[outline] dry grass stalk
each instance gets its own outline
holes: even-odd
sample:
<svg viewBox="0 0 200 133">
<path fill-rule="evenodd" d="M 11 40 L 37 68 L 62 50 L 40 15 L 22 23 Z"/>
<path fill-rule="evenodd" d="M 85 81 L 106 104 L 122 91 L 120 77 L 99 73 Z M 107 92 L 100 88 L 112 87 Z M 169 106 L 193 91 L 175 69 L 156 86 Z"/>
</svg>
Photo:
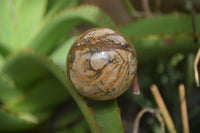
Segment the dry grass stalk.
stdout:
<svg viewBox="0 0 200 133">
<path fill-rule="evenodd" d="M 194 68 L 195 78 L 196 84 L 199 88 L 199 78 L 198 69 L 197 68 L 200 57 L 200 47 L 195 58 L 194 63 Z"/>
<path fill-rule="evenodd" d="M 148 17 L 152 17 L 151 9 L 150 8 L 149 4 L 149 0 L 142 0 L 142 4 L 145 16 Z"/>
<path fill-rule="evenodd" d="M 139 130 L 140 120 L 144 114 L 148 112 L 152 114 L 156 117 L 159 122 L 161 126 L 161 133 L 165 133 L 165 128 L 164 121 L 161 115 L 160 114 L 159 110 L 151 108 L 146 108 L 142 109 L 137 115 L 133 126 L 133 132 L 131 133 L 138 133 Z"/>
<path fill-rule="evenodd" d="M 185 96 L 185 88 L 183 84 L 182 83 L 179 87 L 179 91 L 180 101 L 180 106 L 182 119 L 183 133 L 189 133 L 190 132 L 189 129 L 188 116 L 187 112 L 187 108 Z"/>
<path fill-rule="evenodd" d="M 175 133 L 177 132 L 175 128 L 174 124 L 170 115 L 163 100 L 161 95 L 156 85 L 152 85 L 151 87 L 151 91 L 157 104 L 162 115 L 164 119 L 168 129 L 170 133 Z"/>
</svg>

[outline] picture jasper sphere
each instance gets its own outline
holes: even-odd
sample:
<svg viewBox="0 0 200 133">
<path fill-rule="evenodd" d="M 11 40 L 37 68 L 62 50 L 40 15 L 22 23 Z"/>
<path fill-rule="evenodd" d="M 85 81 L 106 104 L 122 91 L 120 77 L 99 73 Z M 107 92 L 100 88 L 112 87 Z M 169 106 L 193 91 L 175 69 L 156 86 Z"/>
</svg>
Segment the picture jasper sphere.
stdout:
<svg viewBox="0 0 200 133">
<path fill-rule="evenodd" d="M 67 69 L 70 80 L 78 91 L 80 93 L 86 97 L 90 98 L 94 100 L 107 100 L 112 99 L 117 97 L 126 91 L 130 86 L 133 81 L 136 72 L 137 66 L 137 61 L 135 49 L 127 39 L 127 38 L 118 32 L 108 28 L 96 28 L 87 31 L 80 36 L 75 42 L 72 46 L 69 52 L 67 62 Z"/>
</svg>

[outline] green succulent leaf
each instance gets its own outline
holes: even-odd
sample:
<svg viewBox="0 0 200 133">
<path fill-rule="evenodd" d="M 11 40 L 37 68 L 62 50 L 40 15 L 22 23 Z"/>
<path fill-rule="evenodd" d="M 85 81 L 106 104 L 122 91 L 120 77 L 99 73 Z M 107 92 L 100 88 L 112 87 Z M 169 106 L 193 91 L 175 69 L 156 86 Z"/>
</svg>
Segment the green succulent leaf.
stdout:
<svg viewBox="0 0 200 133">
<path fill-rule="evenodd" d="M 66 8 L 69 8 L 74 7 L 78 5 L 80 0 L 58 0 L 60 1 L 56 0 L 48 0 L 47 11 L 46 11 L 47 13 L 45 17 L 45 19 L 49 19 L 48 18 L 53 16 L 51 15 L 54 15 L 60 11 Z"/>
<path fill-rule="evenodd" d="M 73 105 L 69 107 L 71 108 L 68 108 L 64 109 L 60 116 L 57 120 L 55 124 L 54 125 L 57 130 L 54 132 L 59 133 L 63 133 L 61 132 L 65 133 L 67 132 L 68 133 L 77 133 L 81 132 L 82 133 L 86 133 L 90 132 L 90 130 L 87 123 L 83 117 L 83 116 L 78 108 L 72 104 Z"/>
<path fill-rule="evenodd" d="M 22 93 L 20 89 L 16 87 L 14 81 L 10 78 L 4 74 L 2 73 L 0 73 L 0 100 L 3 104 L 7 105 L 11 104 L 19 98 Z"/>
<path fill-rule="evenodd" d="M 12 56 L 6 61 L 5 68 L 3 71 L 5 73 L 10 77 L 12 78 L 13 76 L 10 72 L 11 69 L 14 69 L 11 71 L 23 71 L 23 69 L 27 66 L 31 65 L 31 62 L 38 64 L 38 66 L 44 67 L 43 69 L 47 70 L 48 71 L 53 74 L 58 81 L 67 89 L 69 93 L 74 99 L 80 109 L 86 120 L 89 126 L 91 131 L 96 133 L 101 132 L 101 128 L 97 125 L 99 124 L 102 128 L 102 132 L 107 132 L 107 131 L 115 133 L 119 133 L 123 132 L 122 124 L 121 121 L 120 116 L 120 112 L 115 100 L 113 100 L 106 102 L 99 103 L 94 101 L 89 104 L 89 107 L 86 100 L 79 94 L 77 92 L 71 83 L 68 77 L 64 72 L 60 70 L 61 69 L 46 57 L 34 52 L 28 51 L 21 51 Z M 113 125 L 109 125 L 107 124 L 109 123 L 104 121 L 109 120 L 109 122 L 113 121 Z M 10 67 L 18 64 L 19 64 L 23 65 L 20 67 Z M 99 115 L 103 116 L 104 112 L 107 118 L 101 117 Z M 67 53 L 63 53 L 63 57 L 67 55 L 68 51 L 65 52 Z M 114 130 L 117 125 L 118 129 L 118 131 Z M 22 64 L 21 63 L 21 62 L 27 62 Z"/>
<path fill-rule="evenodd" d="M 81 133 L 79 132 L 84 133 L 88 133 L 89 131 L 89 129 L 88 129 L 86 121 L 82 120 L 82 121 L 77 122 L 79 123 L 75 123 L 77 124 L 72 127 L 66 129 L 58 130 L 54 133 Z"/>
<path fill-rule="evenodd" d="M 2 132 L 13 131 L 17 131 L 29 129 L 35 127 L 37 123 L 37 118 L 36 118 L 33 116 L 29 114 L 24 114 L 22 115 L 8 111 L 4 109 L 0 108 L 0 131 Z"/>
<path fill-rule="evenodd" d="M 128 24 L 120 27 L 119 30 L 121 32 L 127 37 L 129 38 L 131 37 L 135 37 L 135 38 L 151 34 L 155 35 L 162 34 L 172 34 L 177 33 L 186 34 L 191 33 L 193 32 L 192 27 L 192 15 L 174 13 L 173 14 L 167 15 L 158 16 L 150 18 L 142 19 L 137 21 L 133 23 Z M 200 22 L 200 15 L 196 15 L 196 24 L 198 25 Z M 197 33 L 200 33 L 200 29 L 198 27 L 197 29 Z"/>
<path fill-rule="evenodd" d="M 0 24 L 0 37 L 2 41 L 3 42 L 7 44 L 13 49 L 17 49 L 26 46 L 27 42 L 30 41 L 32 35 L 36 33 L 38 29 L 45 11 L 46 4 L 47 0 L 36 0 L 32 1 L 22 0 L 2 0 L 0 6 L 0 15 L 1 19 Z"/>
<path fill-rule="evenodd" d="M 192 25 L 191 16 L 189 15 L 181 14 L 173 13 L 175 14 L 159 16 L 152 18 L 145 19 L 139 20 L 134 23 L 124 26 L 120 27 L 119 29 L 132 43 L 135 47 L 137 52 L 138 58 L 138 60 L 140 64 L 151 61 L 157 59 L 158 59 L 158 54 L 160 58 L 162 57 L 166 57 L 178 53 L 176 52 L 182 53 L 196 52 L 200 44 L 195 44 L 194 39 L 194 37 L 192 33 Z M 200 17 L 198 14 L 196 17 L 196 20 L 197 26 L 200 22 Z M 197 38 L 200 39 L 200 34 L 199 36 L 200 31 L 198 27 L 197 32 Z"/>
<path fill-rule="evenodd" d="M 4 57 L 8 56 L 11 52 L 11 48 L 10 48 L 5 44 L 1 42 L 0 43 L 0 56 Z"/>
<path fill-rule="evenodd" d="M 30 47 L 40 52 L 47 54 L 53 51 L 54 48 L 57 47 L 57 41 L 62 38 L 66 36 L 67 32 L 68 34 L 71 28 L 75 26 L 82 23 L 89 23 L 98 27 L 106 27 L 115 28 L 113 23 L 109 17 L 98 8 L 97 7 L 85 5 L 86 6 L 81 6 L 77 8 L 68 9 L 61 12 L 51 19 L 50 19 L 44 23 L 42 27 L 38 33 L 30 43 Z"/>
<path fill-rule="evenodd" d="M 2 69 L 3 72 L 7 72 L 5 73 L 14 81 L 15 81 L 16 86 L 22 89 L 22 91 L 26 92 L 29 88 L 29 86 L 33 85 L 33 84 L 41 78 L 48 74 L 48 70 L 41 64 L 38 63 L 37 59 L 34 58 L 30 55 L 26 55 L 30 57 L 15 56 L 15 60 L 11 60 L 5 61 L 4 65 Z M 12 58 L 14 56 L 13 54 Z"/>
<path fill-rule="evenodd" d="M 98 102 L 96 101 L 88 100 L 88 104 L 92 109 L 94 112 L 94 117 L 96 121 L 97 119 L 97 124 L 102 127 L 102 133 L 123 133 L 123 128 L 120 115 L 120 109 L 119 109 L 116 101 L 114 100 L 104 102 L 102 101 Z"/>
<path fill-rule="evenodd" d="M 1 42 L 7 43 L 11 43 L 11 41 L 12 41 L 14 37 L 13 34 L 14 34 L 13 31 L 13 25 L 12 21 L 13 22 L 11 17 L 9 16 L 11 16 L 10 9 L 8 8 L 10 4 L 8 3 L 12 1 L 6 0 L 1 0 L 0 9 L 0 19 L 1 17 L 0 26 L 0 36 Z"/>
<path fill-rule="evenodd" d="M 40 112 L 32 114 L 33 113 L 17 113 L 9 110 L 4 107 L 0 107 L 0 132 L 8 132 L 12 131 L 13 132 L 27 130 L 35 127 L 39 125 L 41 121 L 43 121 L 50 117 L 51 112 L 45 111 L 47 112 Z"/>
<path fill-rule="evenodd" d="M 3 102 L 8 109 L 17 112 L 38 112 L 42 110 L 47 110 L 70 98 L 63 85 L 57 80 L 55 78 L 46 68 L 31 56 L 29 55 L 31 57 L 23 57 L 21 56 L 19 60 L 16 56 L 15 60 L 10 60 L 6 61 L 2 69 L 2 73 L 6 73 L 7 78 L 3 78 L 6 80 L 0 80 L 1 93 L 0 98 L 2 97 Z M 12 83 L 11 80 L 7 80 L 8 79 L 12 79 Z M 11 83 L 8 82 L 10 81 Z M 14 99 L 16 100 L 11 100 Z"/>
<path fill-rule="evenodd" d="M 132 38 L 130 39 L 136 49 L 138 57 L 138 60 L 140 64 L 148 62 L 160 58 L 160 59 L 164 57 L 168 57 L 177 53 L 184 53 L 195 52 L 199 48 L 199 44 L 195 44 L 194 42 L 194 38 L 192 36 L 188 35 L 174 35 L 176 34 L 168 36 L 169 35 L 164 36 L 160 35 L 154 36 L 153 35 L 147 36 L 143 38 L 137 38 L 139 39 Z M 199 38 L 200 40 L 200 37 L 198 37 Z M 159 57 L 158 56 L 159 54 Z"/>
<path fill-rule="evenodd" d="M 4 59 L 2 55 L 0 55 L 0 72 L 4 63 Z"/>
<path fill-rule="evenodd" d="M 30 112 L 32 113 L 46 110 L 50 110 L 54 107 L 63 102 L 71 98 L 67 92 L 66 91 L 63 85 L 52 75 L 48 75 L 48 76 L 43 79 L 42 79 L 33 85 L 30 90 L 25 93 L 19 97 L 18 98 L 16 101 L 6 107 L 9 109 L 15 112 L 25 113 L 23 112 Z"/>
<path fill-rule="evenodd" d="M 50 57 L 53 61 L 54 63 L 59 65 L 59 66 L 62 70 L 63 71 L 66 73 L 66 65 L 67 61 L 66 63 L 68 53 L 71 47 L 77 38 L 75 35 L 74 37 L 72 37 L 67 40 L 57 49 L 50 55 Z"/>
</svg>

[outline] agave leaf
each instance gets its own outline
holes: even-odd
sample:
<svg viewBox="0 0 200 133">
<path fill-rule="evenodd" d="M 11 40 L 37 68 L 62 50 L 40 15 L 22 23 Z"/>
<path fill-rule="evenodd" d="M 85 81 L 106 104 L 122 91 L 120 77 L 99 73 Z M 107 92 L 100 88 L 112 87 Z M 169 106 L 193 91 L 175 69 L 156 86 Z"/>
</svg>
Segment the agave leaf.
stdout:
<svg viewBox="0 0 200 133">
<path fill-rule="evenodd" d="M 69 98 L 70 98 L 64 87 L 56 80 L 43 65 L 39 64 L 37 60 L 31 59 L 33 60 L 26 60 L 29 58 L 25 57 L 21 57 L 20 61 L 18 59 L 10 61 L 5 62 L 5 63 L 2 69 L 2 72 L 6 73 L 6 76 L 2 76 L 0 79 L 0 98 L 7 108 L 13 111 L 18 112 L 37 112 L 43 109 L 48 109 L 54 107 L 58 104 Z"/>
<path fill-rule="evenodd" d="M 107 27 L 114 28 L 114 25 L 110 18 L 99 9 L 93 6 L 89 6 L 88 5 L 84 6 L 80 6 L 80 7 L 67 10 L 61 12 L 51 19 L 43 24 L 43 26 L 30 44 L 30 47 L 43 53 L 47 54 L 53 51 L 57 44 L 57 41 L 65 36 L 69 32 L 72 27 L 85 22 L 92 24 L 99 27 Z"/>
<path fill-rule="evenodd" d="M 47 19 L 53 15 L 55 15 L 55 13 L 57 13 L 61 10 L 65 8 L 69 8 L 77 6 L 79 2 L 79 0 L 58 0 L 60 1 L 56 0 L 48 0 L 47 11 L 47 15 L 46 13 L 45 19 Z"/>
<path fill-rule="evenodd" d="M 42 56 L 34 52 L 22 51 L 18 53 L 9 58 L 6 62 L 8 65 L 4 68 L 15 69 L 16 72 L 17 71 L 15 67 L 14 68 L 7 66 L 10 65 L 20 64 L 21 61 L 28 62 L 26 61 L 34 62 L 37 60 L 38 65 L 43 67 L 54 75 L 60 82 L 68 91 L 74 99 L 84 116 L 89 126 L 91 131 L 97 133 L 101 131 L 100 127 L 96 124 L 100 123 L 102 127 L 103 129 L 104 127 L 104 132 L 109 131 L 116 128 L 115 125 L 120 126 L 122 127 L 121 122 L 119 110 L 115 101 L 115 100 L 110 101 L 101 103 L 102 108 L 98 108 L 101 106 L 96 105 L 96 109 L 94 105 L 94 110 L 99 110 L 98 109 L 104 110 L 103 112 L 110 118 L 106 118 L 109 119 L 115 123 L 114 126 L 109 126 L 103 123 L 104 118 L 102 113 L 98 116 L 102 115 L 102 117 L 94 117 L 91 108 L 88 107 L 87 103 L 80 94 L 77 93 L 77 92 L 71 83 L 67 75 L 58 68 L 60 67 L 57 66 L 49 60 L 44 56 Z M 9 72 L 8 74 L 8 69 L 3 69 L 5 73 L 6 73 L 11 77 L 12 77 Z M 115 133 L 119 133 L 123 132 L 121 128 L 117 131 L 113 130 Z M 98 104 L 98 102 L 93 102 L 90 106 L 94 104 Z M 20 71 L 20 67 L 18 67 L 18 71 Z M 25 65 L 29 65 L 26 63 L 22 64 Z M 97 111 L 93 113 L 98 113 L 98 111 Z M 11 63 L 11 62 L 15 62 L 16 63 Z M 113 120 L 111 119 L 116 118 Z M 63 54 L 66 55 L 66 53 Z"/>
<path fill-rule="evenodd" d="M 6 132 L 7 131 L 17 131 L 24 130 L 35 127 L 38 122 L 37 118 L 29 114 L 23 115 L 18 114 L 8 111 L 4 109 L 0 108 L 0 131 Z"/>
<path fill-rule="evenodd" d="M 37 58 L 36 61 L 33 57 L 33 59 L 31 59 L 32 57 L 31 55 L 27 55 L 27 56 L 31 56 L 29 57 L 24 56 L 26 57 L 21 56 L 21 57 L 16 56 L 15 60 L 6 61 L 2 69 L 2 71 L 6 72 L 9 77 L 14 81 L 17 87 L 21 88 L 24 92 L 30 88 L 28 87 L 32 85 L 42 77 L 43 77 L 48 74 L 48 70 L 42 66 L 44 65 L 38 64 Z M 21 59 L 18 59 L 19 58 Z"/>
<path fill-rule="evenodd" d="M 39 125 L 40 123 L 41 122 L 45 120 L 49 117 L 51 113 L 47 111 L 48 112 L 39 112 L 34 114 L 28 113 L 19 113 L 13 112 L 1 107 L 0 110 L 0 132 L 7 132 L 11 131 L 13 132 L 26 130 L 32 128 L 33 128 Z"/>
<path fill-rule="evenodd" d="M 77 107 L 72 104 L 72 106 L 68 106 L 71 108 L 64 109 L 63 112 L 61 112 L 59 117 L 55 123 L 54 127 L 57 129 L 56 132 L 56 133 L 61 132 L 76 133 L 80 133 L 78 132 L 84 133 L 88 133 L 90 129 L 89 128 L 79 109 L 77 109 Z"/>
<path fill-rule="evenodd" d="M 10 12 L 10 1 L 8 0 L 1 0 L 0 9 L 0 19 L 1 17 L 0 26 L 0 37 L 2 42 L 6 43 L 10 43 L 13 39 L 13 25 L 12 21 L 13 22 Z"/>
<path fill-rule="evenodd" d="M 17 76 L 12 74 L 11 71 L 13 72 L 18 71 L 22 71 L 25 69 L 23 68 L 28 68 L 31 64 L 32 61 L 34 66 L 44 67 L 42 68 L 37 68 L 35 69 L 39 71 L 43 70 L 46 70 L 53 74 L 62 84 L 68 91 L 72 96 L 80 108 L 86 119 L 91 129 L 91 131 L 96 132 L 100 132 L 100 130 L 95 121 L 94 120 L 93 116 L 86 103 L 83 99 L 75 90 L 66 76 L 56 65 L 51 62 L 53 61 L 48 60 L 47 57 L 39 55 L 39 54 L 32 51 L 33 52 L 26 50 L 17 53 L 9 58 L 8 59 L 5 64 L 4 67 L 3 72 L 7 74 L 9 76 L 16 80 L 16 78 Z M 25 77 L 27 77 L 27 78 L 31 75 L 25 75 L 24 76 L 22 79 Z M 18 64 L 20 65 L 18 67 L 13 67 Z M 18 75 L 19 79 L 23 75 Z M 25 63 L 22 64 L 22 61 L 23 62 Z M 29 72 L 29 74 L 31 73 L 33 72 Z"/>
<path fill-rule="evenodd" d="M 6 105 L 8 105 L 12 103 L 16 100 L 18 99 L 18 98 L 22 93 L 15 85 L 14 81 L 4 74 L 0 73 L 0 102 L 1 102 Z"/>
<path fill-rule="evenodd" d="M 123 33 L 126 37 L 130 38 L 131 37 L 140 37 L 149 34 L 172 34 L 177 33 L 186 34 L 191 33 L 193 32 L 192 27 L 192 19 L 191 15 L 174 13 L 173 14 L 167 15 L 158 16 L 151 18 L 142 19 L 130 24 L 122 26 L 119 29 L 119 31 Z M 198 26 L 200 22 L 200 15 L 196 15 L 196 20 L 197 28 Z M 197 33 L 200 33 L 200 28 L 195 29 L 197 30 Z"/>
<path fill-rule="evenodd" d="M 8 109 L 15 112 L 26 113 L 24 112 L 29 112 L 31 113 L 43 111 L 50 110 L 54 107 L 70 98 L 69 94 L 67 93 L 63 85 L 52 75 L 48 75 L 48 76 L 34 84 L 28 92 L 24 93 L 14 102 L 6 107 Z"/>
<path fill-rule="evenodd" d="M 20 48 L 25 46 L 33 34 L 34 35 L 37 31 L 38 29 L 40 24 L 41 24 L 42 17 L 44 16 L 47 0 L 39 0 L 29 1 L 23 0 L 23 1 L 18 9 L 16 9 L 16 23 L 17 27 L 15 28 L 14 26 L 14 38 L 13 42 L 14 46 L 12 47 Z"/>
<path fill-rule="evenodd" d="M 186 34 L 180 35 L 182 34 L 175 35 L 177 34 L 173 34 L 171 35 L 150 35 L 139 38 L 130 38 L 130 40 L 135 47 L 137 52 L 138 58 L 139 63 L 141 64 L 155 60 L 159 58 L 167 57 L 168 57 L 177 53 L 185 53 L 194 52 L 198 49 L 199 45 L 194 43 L 194 39 L 193 36 Z M 200 35 L 198 38 L 200 39 Z"/>
<path fill-rule="evenodd" d="M 192 24 L 191 17 L 190 15 L 180 14 L 174 13 L 174 14 L 163 16 L 159 16 L 154 18 L 139 20 L 137 22 L 124 26 L 120 27 L 120 31 L 126 36 L 127 36 L 135 47 L 137 52 L 138 58 L 140 64 L 151 61 L 157 59 L 159 54 L 159 58 L 164 57 L 166 57 L 174 54 L 178 52 L 183 53 L 193 52 L 197 50 L 199 46 L 199 44 L 195 44 L 194 40 L 194 36 L 190 33 L 192 33 Z M 200 17 L 198 14 L 196 17 L 196 20 L 197 26 L 200 22 Z M 200 39 L 200 30 L 198 27 L 197 32 L 197 38 Z"/>
<path fill-rule="evenodd" d="M 123 131 L 123 129 L 121 121 L 120 112 L 116 101 L 114 100 L 112 100 L 104 102 L 100 102 L 89 100 L 87 100 L 88 102 L 89 107 L 91 107 L 91 109 L 94 113 L 94 117 L 98 125 L 102 127 L 102 133 L 122 133 Z M 66 61 L 68 53 L 72 45 L 77 37 L 73 37 L 68 40 L 58 49 L 51 55 L 51 57 L 55 63 L 59 65 L 60 66 L 62 70 L 66 72 Z"/>
<path fill-rule="evenodd" d="M 123 133 L 123 128 L 120 115 L 120 110 L 117 104 L 116 100 L 112 100 L 104 102 L 100 101 L 100 102 L 88 100 L 88 104 L 92 109 L 94 112 L 94 117 L 97 122 L 98 125 L 102 127 L 102 133 Z"/>
<path fill-rule="evenodd" d="M 0 73 L 2 68 L 2 67 L 4 63 L 4 59 L 2 55 L 0 55 Z"/>
<path fill-rule="evenodd" d="M 66 74 L 66 62 L 68 53 L 71 47 L 77 38 L 78 37 L 73 36 L 75 37 L 72 37 L 67 40 L 57 49 L 50 55 L 50 57 L 56 65 L 57 63 L 63 72 L 64 71 Z"/>
<path fill-rule="evenodd" d="M 0 54 L 3 58 L 4 57 L 8 56 L 11 52 L 11 48 L 10 48 L 5 44 L 4 43 L 0 42 Z"/>
<path fill-rule="evenodd" d="M 38 29 L 45 11 L 46 4 L 47 0 L 36 0 L 32 1 L 22 0 L 14 0 L 16 1 L 10 0 L 3 0 L 1 1 L 0 10 L 0 15 L 1 19 L 0 26 L 0 37 L 4 43 L 9 44 L 12 49 L 17 49 L 25 46 L 31 37 L 32 35 L 36 33 Z"/>
<path fill-rule="evenodd" d="M 82 115 L 80 111 L 81 110 L 78 110 L 76 106 L 72 104 L 72 105 L 68 107 L 70 108 L 63 109 L 59 115 L 58 119 L 57 117 L 57 122 L 55 122 L 55 126 L 57 129 L 61 129 L 63 127 L 67 127 L 67 125 L 69 125 L 73 123 L 77 123 L 75 122 L 78 121 L 82 119 L 83 119 Z"/>
<path fill-rule="evenodd" d="M 69 127 L 65 129 L 59 130 L 58 130 L 54 133 L 88 133 L 89 131 L 89 129 L 88 129 L 86 121 L 82 120 L 82 121 L 77 122 L 79 123 L 75 123 L 77 124 L 72 127 Z"/>
</svg>

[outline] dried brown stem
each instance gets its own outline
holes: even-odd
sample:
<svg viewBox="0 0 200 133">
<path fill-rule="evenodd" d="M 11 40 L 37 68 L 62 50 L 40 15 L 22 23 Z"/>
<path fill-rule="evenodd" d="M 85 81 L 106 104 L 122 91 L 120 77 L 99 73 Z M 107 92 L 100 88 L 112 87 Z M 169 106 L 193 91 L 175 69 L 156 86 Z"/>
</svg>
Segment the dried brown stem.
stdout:
<svg viewBox="0 0 200 133">
<path fill-rule="evenodd" d="M 158 90 L 157 86 L 156 85 L 152 85 L 151 87 L 151 91 L 157 104 L 162 115 L 164 119 L 168 129 L 170 133 L 176 133 L 176 130 L 173 122 L 169 113 L 163 100 L 159 91 Z"/>
<path fill-rule="evenodd" d="M 185 88 L 183 84 L 182 83 L 179 87 L 180 104 L 181 112 L 182 120 L 183 132 L 185 133 L 189 133 L 190 132 L 189 129 L 188 117 L 187 112 L 187 108 L 185 96 Z"/>
<path fill-rule="evenodd" d="M 161 133 L 165 133 L 165 128 L 164 121 L 160 114 L 159 110 L 158 110 L 151 108 L 146 108 L 142 110 L 137 114 L 133 127 L 133 132 L 131 133 L 138 133 L 139 129 L 140 120 L 144 114 L 148 112 L 154 115 L 160 123 L 161 127 Z"/>
<path fill-rule="evenodd" d="M 149 5 L 149 0 L 142 0 L 142 4 L 144 12 L 146 17 L 151 17 L 152 15 Z"/>
<path fill-rule="evenodd" d="M 197 68 L 200 57 L 200 47 L 195 58 L 194 63 L 194 68 L 195 78 L 196 84 L 199 88 L 199 78 L 198 69 Z"/>
</svg>

